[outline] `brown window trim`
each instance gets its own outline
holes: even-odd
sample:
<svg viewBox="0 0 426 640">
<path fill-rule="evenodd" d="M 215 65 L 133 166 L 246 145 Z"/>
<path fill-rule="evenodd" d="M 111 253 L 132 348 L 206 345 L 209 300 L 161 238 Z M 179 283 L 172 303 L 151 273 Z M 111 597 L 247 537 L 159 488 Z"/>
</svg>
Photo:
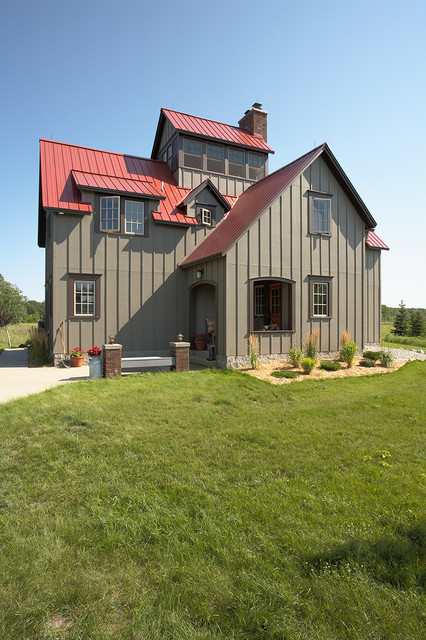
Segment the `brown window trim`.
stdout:
<svg viewBox="0 0 426 640">
<path fill-rule="evenodd" d="M 108 235 L 132 237 L 141 237 L 139 238 L 149 237 L 149 213 L 151 208 L 149 205 L 150 200 L 145 198 L 138 198 L 131 195 L 120 193 L 107 193 L 106 192 L 96 194 L 95 199 L 95 214 L 96 223 L 95 228 L 96 232 Z M 101 229 L 101 222 L 100 218 L 101 212 L 101 206 L 100 199 L 109 197 L 119 197 L 120 230 L 107 230 Z M 136 202 L 143 202 L 144 206 L 144 234 L 125 233 L 125 201 Z"/>
<path fill-rule="evenodd" d="M 332 202 L 333 194 L 328 193 L 324 192 L 314 191 L 307 191 L 308 199 L 308 229 L 310 234 L 317 236 L 321 236 L 330 237 L 331 235 L 332 207 Z M 316 199 L 322 199 L 330 201 L 330 215 L 329 220 L 330 232 L 321 232 L 313 230 L 313 201 Z"/>
<path fill-rule="evenodd" d="M 332 318 L 332 304 L 333 300 L 332 293 L 332 283 L 333 277 L 319 276 L 309 276 L 309 315 L 310 319 L 315 320 L 328 320 Z M 328 312 L 326 316 L 314 315 L 313 311 L 314 301 L 313 287 L 314 283 L 328 283 L 328 289 L 327 310 Z"/>
<path fill-rule="evenodd" d="M 261 334 L 268 333 L 275 335 L 280 334 L 296 333 L 296 283 L 294 280 L 278 277 L 260 277 L 249 280 L 249 329 L 250 333 L 257 333 Z M 254 330 L 254 323 L 255 284 L 267 283 L 275 282 L 290 285 L 290 301 L 289 301 L 291 313 L 290 317 L 291 329 L 262 330 Z"/>
<path fill-rule="evenodd" d="M 68 273 L 68 319 L 87 320 L 100 319 L 101 300 L 100 297 L 100 282 L 101 274 L 94 274 Z M 76 315 L 74 312 L 74 285 L 75 281 L 95 281 L 95 315 Z"/>
</svg>

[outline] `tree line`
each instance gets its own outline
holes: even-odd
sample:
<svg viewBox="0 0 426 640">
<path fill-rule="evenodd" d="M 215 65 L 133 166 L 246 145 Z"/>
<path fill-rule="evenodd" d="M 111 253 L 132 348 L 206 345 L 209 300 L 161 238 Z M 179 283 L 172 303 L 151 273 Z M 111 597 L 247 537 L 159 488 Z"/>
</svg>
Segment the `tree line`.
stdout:
<svg viewBox="0 0 426 640">
<path fill-rule="evenodd" d="M 36 322 L 44 315 L 45 311 L 44 302 L 38 302 L 34 300 L 30 300 L 24 296 L 17 286 L 6 281 L 0 273 L 0 327 L 5 327 L 12 323 L 31 322 Z"/>
<path fill-rule="evenodd" d="M 391 331 L 394 335 L 405 336 L 422 337 L 426 335 L 426 309 L 407 309 L 403 301 L 402 300 L 398 308 L 392 308 L 382 304 L 382 321 L 394 323 Z"/>
</svg>

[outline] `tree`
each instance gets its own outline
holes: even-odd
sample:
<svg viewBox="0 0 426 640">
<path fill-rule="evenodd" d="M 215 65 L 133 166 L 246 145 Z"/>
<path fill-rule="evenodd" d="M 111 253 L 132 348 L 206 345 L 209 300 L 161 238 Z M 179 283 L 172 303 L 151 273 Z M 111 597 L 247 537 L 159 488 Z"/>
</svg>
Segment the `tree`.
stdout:
<svg viewBox="0 0 426 640">
<path fill-rule="evenodd" d="M 395 317 L 394 326 L 391 332 L 396 335 L 403 336 L 409 335 L 410 329 L 410 316 L 408 311 L 405 307 L 405 305 L 402 300 L 400 304 Z"/>
<path fill-rule="evenodd" d="M 410 335 L 418 337 L 424 336 L 426 333 L 426 322 L 424 316 L 420 310 L 412 310 L 410 316 Z"/>
<path fill-rule="evenodd" d="M 13 285 L 5 281 L 4 277 L 0 274 L 0 326 L 4 327 L 13 322 L 20 322 L 26 317 L 26 299 L 16 285 Z"/>
</svg>

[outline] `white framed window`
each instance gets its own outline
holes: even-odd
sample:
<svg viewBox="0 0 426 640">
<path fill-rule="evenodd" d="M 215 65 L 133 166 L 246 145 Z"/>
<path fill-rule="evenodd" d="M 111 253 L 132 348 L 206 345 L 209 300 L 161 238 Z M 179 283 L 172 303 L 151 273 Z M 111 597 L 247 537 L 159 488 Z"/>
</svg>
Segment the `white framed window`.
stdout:
<svg viewBox="0 0 426 640">
<path fill-rule="evenodd" d="M 331 203 L 329 199 L 317 198 L 313 198 L 312 205 L 312 233 L 330 233 L 330 208 Z"/>
<path fill-rule="evenodd" d="M 328 310 L 329 288 L 329 282 L 313 282 L 313 317 L 326 317 L 329 315 Z"/>
<path fill-rule="evenodd" d="M 200 208 L 200 221 L 202 225 L 211 226 L 212 224 L 212 213 L 210 209 L 204 208 Z"/>
<path fill-rule="evenodd" d="M 129 234 L 144 235 L 144 202 L 129 201 L 125 201 L 125 233 Z"/>
<path fill-rule="evenodd" d="M 100 231 L 113 231 L 117 232 L 120 231 L 120 197 L 116 196 L 100 197 Z"/>
<path fill-rule="evenodd" d="M 94 316 L 96 308 L 95 299 L 95 280 L 74 280 L 74 316 Z"/>
</svg>

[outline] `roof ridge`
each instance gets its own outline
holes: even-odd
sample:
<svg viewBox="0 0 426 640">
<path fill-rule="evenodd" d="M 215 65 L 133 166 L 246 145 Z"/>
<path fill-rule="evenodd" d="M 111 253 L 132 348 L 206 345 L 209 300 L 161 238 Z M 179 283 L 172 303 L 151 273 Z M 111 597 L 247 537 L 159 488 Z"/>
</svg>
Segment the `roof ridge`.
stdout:
<svg viewBox="0 0 426 640">
<path fill-rule="evenodd" d="M 39 138 L 39 142 L 45 142 L 58 145 L 88 150 L 111 155 L 137 159 L 142 160 L 149 162 L 155 163 L 159 163 L 163 165 L 168 164 L 160 160 L 124 153 L 105 150 L 72 143 L 67 143 L 55 140 L 52 140 L 43 138 Z"/>
<path fill-rule="evenodd" d="M 165 108 L 161 107 L 162 111 L 167 111 L 181 115 L 187 116 L 193 118 L 210 122 L 235 129 L 246 132 L 251 136 L 255 137 L 253 133 L 252 133 L 247 129 L 243 129 L 237 126 L 207 118 L 201 117 L 202 116 L 197 116 L 183 112 Z"/>
</svg>

